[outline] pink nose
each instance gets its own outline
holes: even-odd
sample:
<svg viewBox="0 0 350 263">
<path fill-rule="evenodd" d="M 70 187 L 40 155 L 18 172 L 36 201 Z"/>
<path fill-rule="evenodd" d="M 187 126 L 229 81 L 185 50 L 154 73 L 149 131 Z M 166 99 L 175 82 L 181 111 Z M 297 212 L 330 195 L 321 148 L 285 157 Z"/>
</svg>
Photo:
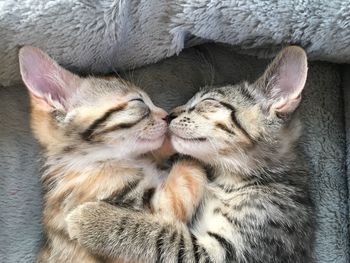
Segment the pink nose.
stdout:
<svg viewBox="0 0 350 263">
<path fill-rule="evenodd" d="M 167 112 L 161 109 L 160 109 L 156 111 L 154 111 L 154 116 L 155 116 L 164 120 L 165 120 L 166 117 L 167 119 L 168 114 Z"/>
</svg>

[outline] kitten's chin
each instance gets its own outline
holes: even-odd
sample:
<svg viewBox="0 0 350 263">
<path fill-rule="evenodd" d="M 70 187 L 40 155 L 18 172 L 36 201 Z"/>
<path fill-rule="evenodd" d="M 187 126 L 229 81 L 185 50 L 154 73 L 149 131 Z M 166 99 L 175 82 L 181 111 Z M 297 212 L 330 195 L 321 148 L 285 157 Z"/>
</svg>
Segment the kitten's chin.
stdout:
<svg viewBox="0 0 350 263">
<path fill-rule="evenodd" d="M 209 153 L 211 155 L 213 152 L 213 148 L 208 139 L 204 138 L 194 138 L 192 139 L 188 138 L 184 138 L 174 134 L 172 134 L 171 137 L 171 142 L 174 148 L 177 152 L 191 156 L 195 158 L 200 159 L 202 160 L 207 158 Z"/>
<path fill-rule="evenodd" d="M 149 151 L 155 150 L 159 148 L 160 148 L 164 141 L 165 137 L 165 135 L 163 135 L 156 138 L 137 138 L 138 146 L 137 148 L 140 150 L 141 153 L 145 153 Z"/>
</svg>

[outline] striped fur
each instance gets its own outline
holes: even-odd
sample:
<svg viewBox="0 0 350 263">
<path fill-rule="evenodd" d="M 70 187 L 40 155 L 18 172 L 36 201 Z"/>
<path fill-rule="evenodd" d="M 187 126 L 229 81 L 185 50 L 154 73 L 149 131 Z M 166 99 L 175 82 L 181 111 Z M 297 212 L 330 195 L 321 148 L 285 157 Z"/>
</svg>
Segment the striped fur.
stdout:
<svg viewBox="0 0 350 263">
<path fill-rule="evenodd" d="M 176 163 L 170 171 L 169 180 L 165 180 L 170 169 L 162 169 L 157 165 L 172 154 L 168 143 L 158 150 L 163 143 L 167 129 L 166 112 L 153 104 L 148 96 L 132 84 L 116 78 L 81 78 L 63 69 L 44 53 L 34 48 L 26 47 L 20 50 L 20 62 L 23 79 L 29 90 L 32 104 L 31 122 L 34 134 L 43 147 L 43 152 L 45 159 L 45 171 L 42 177 L 44 196 L 43 224 L 45 241 L 37 262 L 85 262 L 124 262 L 121 258 L 109 260 L 95 255 L 79 245 L 77 241 L 70 240 L 65 219 L 71 210 L 83 203 L 100 200 L 116 205 L 131 207 L 138 211 L 146 210 L 168 218 L 174 217 L 185 222 L 189 220 L 198 205 L 205 181 L 205 172 L 197 161 L 182 160 Z"/>
<path fill-rule="evenodd" d="M 127 207 L 115 207 L 103 202 L 91 202 L 80 206 L 71 213 L 68 219 L 71 236 L 77 239 L 85 247 L 96 254 L 113 258 L 120 256 L 145 262 L 187 263 L 202 262 L 245 262 L 249 263 L 262 262 L 291 263 L 312 262 L 312 237 L 313 233 L 312 210 L 308 194 L 307 173 L 294 150 L 300 134 L 300 123 L 293 113 L 300 101 L 300 95 L 305 83 L 307 71 L 306 56 L 302 49 L 295 47 L 290 47 L 281 52 L 268 68 L 262 77 L 252 84 L 244 83 L 239 85 L 208 89 L 199 92 L 185 105 L 174 110 L 170 127 L 174 147 L 178 152 L 192 156 L 204 162 L 212 172 L 211 181 L 205 186 L 203 198 L 190 223 L 185 224 L 175 220 L 166 220 L 158 215 L 131 210 Z"/>
</svg>

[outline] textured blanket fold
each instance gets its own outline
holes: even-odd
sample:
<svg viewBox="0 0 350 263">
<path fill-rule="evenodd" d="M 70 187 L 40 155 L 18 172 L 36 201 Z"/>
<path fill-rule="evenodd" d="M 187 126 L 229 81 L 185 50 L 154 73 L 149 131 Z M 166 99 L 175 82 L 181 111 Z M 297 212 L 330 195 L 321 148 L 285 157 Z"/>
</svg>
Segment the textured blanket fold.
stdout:
<svg viewBox="0 0 350 263">
<path fill-rule="evenodd" d="M 189 40 L 191 45 L 204 41 L 213 41 L 231 44 L 263 56 L 268 56 L 281 46 L 292 43 L 303 46 L 311 59 L 327 60 L 335 62 L 350 62 L 350 1 L 334 0 L 303 1 L 295 0 L 280 1 L 270 0 L 266 1 L 244 0 L 182 0 L 178 1 L 144 0 L 139 1 L 129 0 L 81 0 L 77 1 L 63 0 L 20 0 L 1 0 L 0 5 L 0 63 L 7 66 L 0 68 L 0 84 L 8 84 L 19 79 L 16 55 L 18 46 L 28 44 L 34 45 L 43 49 L 56 58 L 63 65 L 86 72 L 110 72 L 113 68 L 124 69 L 151 63 L 181 51 Z"/>
</svg>

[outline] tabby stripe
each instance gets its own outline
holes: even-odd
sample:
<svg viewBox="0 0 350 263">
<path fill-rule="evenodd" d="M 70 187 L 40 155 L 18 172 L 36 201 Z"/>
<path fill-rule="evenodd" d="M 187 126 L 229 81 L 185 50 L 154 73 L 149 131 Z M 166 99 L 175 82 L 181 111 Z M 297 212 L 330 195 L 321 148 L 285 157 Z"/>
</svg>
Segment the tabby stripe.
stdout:
<svg viewBox="0 0 350 263">
<path fill-rule="evenodd" d="M 169 240 L 170 245 L 171 244 L 175 244 L 174 243 L 177 237 L 178 233 L 177 231 L 174 231 Z"/>
<path fill-rule="evenodd" d="M 163 228 L 158 235 L 156 239 L 156 249 L 157 257 L 156 262 L 159 263 L 161 262 L 161 259 L 163 251 L 164 236 L 166 232 L 166 228 Z"/>
<path fill-rule="evenodd" d="M 48 192 L 54 188 L 57 183 L 58 179 L 57 174 L 55 172 L 51 172 L 50 174 L 45 175 L 45 177 L 42 177 L 41 180 L 45 193 Z"/>
<path fill-rule="evenodd" d="M 193 251 L 194 255 L 195 263 L 199 262 L 199 256 L 200 258 L 199 249 L 198 242 L 196 237 L 191 233 L 190 236 L 191 238 L 191 242 L 193 246 Z"/>
<path fill-rule="evenodd" d="M 248 183 L 242 186 L 238 187 L 228 185 L 220 184 L 216 184 L 220 189 L 227 193 L 237 192 L 253 186 L 259 186 L 264 184 L 262 183 L 257 181 L 253 181 L 255 182 Z"/>
<path fill-rule="evenodd" d="M 183 113 L 187 111 L 184 110 L 175 110 L 177 111 L 173 111 L 169 113 L 168 117 L 171 121 L 172 120 L 176 118 Z"/>
<path fill-rule="evenodd" d="M 149 208 L 151 207 L 150 202 L 152 197 L 153 197 L 155 190 L 155 188 L 150 188 L 145 190 L 143 195 L 142 198 L 143 207 L 147 207 Z"/>
<path fill-rule="evenodd" d="M 117 124 L 107 128 L 95 133 L 94 136 L 95 136 L 107 133 L 121 129 L 131 128 L 132 127 L 138 123 L 139 123 L 140 120 L 136 120 L 138 121 L 127 123 L 123 123 Z"/>
<path fill-rule="evenodd" d="M 241 93 L 246 99 L 251 101 L 254 102 L 255 102 L 255 99 L 250 92 L 245 86 L 241 86 L 240 89 Z"/>
<path fill-rule="evenodd" d="M 204 167 L 203 167 L 205 171 L 205 172 L 208 182 L 213 182 L 216 178 L 214 171 L 214 168 L 208 165 L 204 165 Z"/>
<path fill-rule="evenodd" d="M 140 118 L 134 122 L 127 123 L 123 123 L 117 124 L 105 129 L 95 133 L 90 136 L 90 140 L 92 136 L 96 136 L 107 133 L 115 131 L 121 129 L 125 129 L 130 128 L 134 126 L 149 116 L 150 112 L 148 109 L 148 112 Z"/>
<path fill-rule="evenodd" d="M 133 190 L 137 187 L 141 180 L 141 178 L 130 182 L 123 187 L 122 189 L 115 192 L 109 197 L 104 201 L 106 201 L 110 203 L 118 203 L 122 202 L 122 199 Z"/>
<path fill-rule="evenodd" d="M 235 188 L 234 186 L 228 186 L 221 184 L 217 184 L 218 187 L 226 193 L 231 193 L 237 190 Z"/>
<path fill-rule="evenodd" d="M 216 123 L 216 127 L 232 135 L 235 135 L 235 132 L 227 127 L 225 124 L 220 123 Z"/>
<path fill-rule="evenodd" d="M 120 235 L 124 232 L 125 228 L 126 225 L 127 227 L 128 222 L 128 218 L 126 217 L 122 217 L 119 225 L 121 227 L 118 229 L 118 233 L 116 234 Z"/>
<path fill-rule="evenodd" d="M 254 182 L 250 182 L 240 187 L 238 187 L 234 190 L 236 191 L 240 191 L 250 187 L 262 186 L 265 185 L 264 182 L 260 181 L 252 181 Z"/>
<path fill-rule="evenodd" d="M 219 102 L 221 105 L 231 110 L 231 119 L 232 121 L 237 127 L 250 141 L 254 142 L 253 138 L 249 135 L 249 133 L 245 130 L 237 119 L 235 114 L 236 112 L 235 108 L 231 105 L 227 103 L 223 102 Z"/>
<path fill-rule="evenodd" d="M 119 105 L 116 107 L 110 109 L 106 112 L 105 112 L 103 116 L 95 120 L 85 131 L 81 133 L 82 138 L 87 141 L 91 140 L 91 136 L 99 126 L 105 122 L 113 113 L 123 110 L 126 107 L 127 103 L 122 103 L 124 104 Z"/>
<path fill-rule="evenodd" d="M 306 196 L 303 196 L 296 194 L 292 195 L 291 194 L 291 199 L 298 203 L 299 204 L 306 206 L 311 206 L 311 200 L 310 198 Z"/>
<path fill-rule="evenodd" d="M 133 234 L 134 232 L 136 235 L 139 234 L 140 223 L 136 223 L 133 228 L 132 230 L 131 228 Z"/>
<path fill-rule="evenodd" d="M 284 212 L 287 212 L 289 210 L 290 206 L 286 206 L 286 205 L 281 203 L 274 199 L 270 199 L 270 203 L 277 207 L 278 207 L 278 209 Z M 274 196 L 274 198 L 278 198 L 278 196 Z"/>
<path fill-rule="evenodd" d="M 214 214 L 220 214 L 231 224 L 235 226 L 242 227 L 242 224 L 235 218 L 233 218 L 229 217 L 229 215 L 221 210 L 220 208 L 215 208 L 213 211 Z"/>
<path fill-rule="evenodd" d="M 276 229 L 280 229 L 287 233 L 287 234 L 291 235 L 297 231 L 295 225 L 290 225 L 287 223 L 275 221 L 271 219 L 270 218 L 267 222 L 269 226 Z"/>
<path fill-rule="evenodd" d="M 225 259 L 226 257 L 226 262 L 230 262 L 237 258 L 236 254 L 235 249 L 232 243 L 231 244 L 228 240 L 221 236 L 215 233 L 211 232 L 207 232 L 209 236 L 210 236 L 217 240 L 224 249 L 226 254 Z"/>
<path fill-rule="evenodd" d="M 177 262 L 180 263 L 184 262 L 185 250 L 183 235 L 181 235 L 180 241 L 178 249 L 178 257 Z"/>
<path fill-rule="evenodd" d="M 219 88 L 218 88 L 214 90 L 216 91 L 214 92 L 221 94 L 219 95 L 225 96 L 226 95 L 224 91 Z M 210 89 L 209 91 L 211 91 Z"/>
<path fill-rule="evenodd" d="M 189 223 L 190 226 L 193 226 L 196 222 L 198 218 L 200 213 L 202 213 L 202 208 L 201 210 L 203 203 L 203 199 L 197 206 Z"/>
<path fill-rule="evenodd" d="M 45 231 L 49 232 L 58 236 L 62 239 L 70 240 L 70 238 L 67 232 L 62 229 L 57 228 L 56 225 L 54 226 L 47 224 L 46 223 L 45 230 Z"/>
<path fill-rule="evenodd" d="M 201 247 L 202 252 L 201 254 L 204 258 L 205 256 L 205 263 L 212 263 L 212 260 L 211 260 L 207 251 L 204 247 Z"/>
<path fill-rule="evenodd" d="M 196 107 L 194 106 L 192 107 L 190 107 L 187 112 L 190 113 L 195 110 Z"/>
<path fill-rule="evenodd" d="M 226 95 L 224 91 L 219 88 L 213 88 L 215 89 L 211 89 L 203 90 L 201 96 L 202 97 L 203 97 L 208 94 L 211 93 L 215 92 L 216 93 L 220 94 L 220 95 L 224 96 Z"/>
<path fill-rule="evenodd" d="M 133 206 L 137 205 L 138 202 L 137 198 L 133 197 L 135 198 L 129 198 L 114 202 L 113 205 L 117 205 L 117 206 L 126 208 L 131 209 L 132 209 Z"/>
<path fill-rule="evenodd" d="M 265 210 L 264 204 L 263 206 L 261 203 L 246 202 L 242 202 L 239 204 L 231 206 L 232 210 L 235 210 L 236 212 L 240 211 L 244 208 L 251 208 L 259 210 Z"/>
</svg>

